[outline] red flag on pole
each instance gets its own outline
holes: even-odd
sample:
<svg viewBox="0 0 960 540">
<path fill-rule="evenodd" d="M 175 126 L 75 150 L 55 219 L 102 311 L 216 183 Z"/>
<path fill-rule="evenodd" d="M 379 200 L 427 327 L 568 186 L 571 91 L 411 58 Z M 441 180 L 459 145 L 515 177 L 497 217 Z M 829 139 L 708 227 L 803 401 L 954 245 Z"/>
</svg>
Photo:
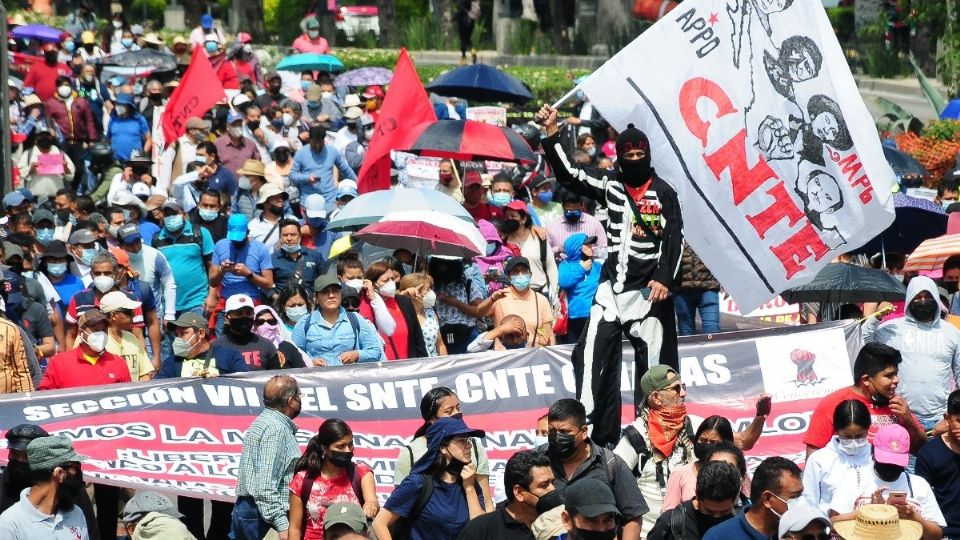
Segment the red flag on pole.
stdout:
<svg viewBox="0 0 960 540">
<path fill-rule="evenodd" d="M 360 193 L 390 188 L 390 151 L 404 148 L 416 134 L 415 127 L 421 124 L 436 121 L 436 115 L 412 62 L 409 57 L 406 49 L 401 49 L 392 80 L 384 99 L 383 105 L 358 178 L 358 189 Z"/>
<path fill-rule="evenodd" d="M 180 83 L 173 92 L 166 106 L 161 119 L 164 139 L 164 146 L 168 146 L 185 133 L 185 125 L 188 118 L 195 116 L 200 117 L 225 97 L 224 88 L 202 47 L 198 45 L 194 49 L 191 61 Z"/>
</svg>

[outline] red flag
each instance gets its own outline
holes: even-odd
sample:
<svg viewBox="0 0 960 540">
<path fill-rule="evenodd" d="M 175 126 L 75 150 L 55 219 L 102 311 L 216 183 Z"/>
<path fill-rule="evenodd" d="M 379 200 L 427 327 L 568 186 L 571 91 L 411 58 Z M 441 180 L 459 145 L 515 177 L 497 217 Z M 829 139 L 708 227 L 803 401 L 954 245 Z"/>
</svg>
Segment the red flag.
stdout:
<svg viewBox="0 0 960 540">
<path fill-rule="evenodd" d="M 371 139 L 358 179 L 358 189 L 360 193 L 390 188 L 390 151 L 404 148 L 411 143 L 418 130 L 414 129 L 417 125 L 436 121 L 436 115 L 412 62 L 405 49 L 401 49 L 391 82 L 380 111 L 374 134 Z"/>
<path fill-rule="evenodd" d="M 164 111 L 161 119 L 165 146 L 169 146 L 186 132 L 185 124 L 188 118 L 195 116 L 200 117 L 226 96 L 223 86 L 202 47 L 198 45 L 194 49 L 191 61 L 178 87 L 174 90 Z"/>
</svg>

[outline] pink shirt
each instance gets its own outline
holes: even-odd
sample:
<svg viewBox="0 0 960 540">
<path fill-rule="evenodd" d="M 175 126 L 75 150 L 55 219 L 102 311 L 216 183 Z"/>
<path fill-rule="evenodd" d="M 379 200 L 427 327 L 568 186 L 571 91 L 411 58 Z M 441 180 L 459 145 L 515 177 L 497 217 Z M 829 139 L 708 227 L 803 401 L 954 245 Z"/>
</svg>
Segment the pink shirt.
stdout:
<svg viewBox="0 0 960 540">
<path fill-rule="evenodd" d="M 695 466 L 696 461 L 683 465 L 671 471 L 666 486 L 666 491 L 662 507 L 662 513 L 670 510 L 695 497 L 696 492 L 697 472 Z M 743 480 L 741 492 L 744 496 L 749 497 L 749 477 Z"/>
<path fill-rule="evenodd" d="M 315 40 L 311 40 L 308 35 L 302 34 L 293 42 L 292 47 L 295 50 L 300 53 L 310 53 L 327 54 L 330 49 L 327 41 L 324 37 L 320 36 Z"/>
</svg>

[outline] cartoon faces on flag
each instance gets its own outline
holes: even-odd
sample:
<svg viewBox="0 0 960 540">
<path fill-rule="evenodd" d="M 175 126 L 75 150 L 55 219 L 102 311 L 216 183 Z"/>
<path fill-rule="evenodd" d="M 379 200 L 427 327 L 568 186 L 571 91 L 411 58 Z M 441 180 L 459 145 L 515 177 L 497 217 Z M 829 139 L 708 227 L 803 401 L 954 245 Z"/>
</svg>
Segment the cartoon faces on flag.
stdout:
<svg viewBox="0 0 960 540">
<path fill-rule="evenodd" d="M 794 84 L 810 80 L 818 75 L 821 67 L 822 56 L 815 42 L 806 36 L 791 36 L 784 41 L 779 50 L 779 54 L 776 58 L 768 51 L 764 51 L 763 60 L 768 79 L 778 93 L 791 101 L 795 101 Z"/>
</svg>

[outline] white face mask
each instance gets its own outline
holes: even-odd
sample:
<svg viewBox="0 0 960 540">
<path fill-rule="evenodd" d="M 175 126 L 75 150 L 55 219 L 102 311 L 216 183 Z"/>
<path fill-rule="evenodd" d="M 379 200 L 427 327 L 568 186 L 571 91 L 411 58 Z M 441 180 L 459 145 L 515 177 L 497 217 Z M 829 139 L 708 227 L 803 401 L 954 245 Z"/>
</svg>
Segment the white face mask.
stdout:
<svg viewBox="0 0 960 540">
<path fill-rule="evenodd" d="M 861 450 L 869 445 L 867 438 L 863 438 L 850 439 L 838 438 L 838 445 L 843 452 L 849 455 L 857 455 Z"/>
<path fill-rule="evenodd" d="M 351 280 L 345 280 L 344 284 L 357 290 L 361 290 L 363 286 L 363 279 L 353 279 Z"/>
<path fill-rule="evenodd" d="M 330 99 L 333 95 L 333 93 L 328 91 L 323 91 L 321 94 L 322 99 Z"/>
<path fill-rule="evenodd" d="M 108 276 L 97 276 L 93 278 L 93 283 L 96 289 L 103 293 L 107 292 L 114 288 L 115 284 L 115 278 Z"/>
<path fill-rule="evenodd" d="M 386 283 L 379 288 L 379 293 L 384 297 L 389 298 L 393 298 L 396 293 L 396 282 L 391 280 Z"/>
<path fill-rule="evenodd" d="M 237 138 L 241 137 L 242 133 L 242 127 L 236 126 L 231 126 L 227 128 L 229 132 L 233 137 Z"/>
<path fill-rule="evenodd" d="M 299 306 L 295 306 L 287 307 L 285 310 L 287 316 L 291 321 L 295 323 L 308 313 L 307 307 L 304 304 Z"/>
<path fill-rule="evenodd" d="M 292 114 L 288 113 L 283 113 L 282 115 L 282 119 L 284 126 L 290 126 L 294 123 L 295 119 L 295 118 Z"/>
<path fill-rule="evenodd" d="M 60 86 L 57 90 L 59 96 L 63 98 L 65 98 L 69 97 L 72 93 L 72 89 L 68 86 Z"/>
<path fill-rule="evenodd" d="M 436 294 L 432 289 L 423 295 L 422 301 L 424 308 L 431 309 L 435 306 L 436 302 Z"/>
<path fill-rule="evenodd" d="M 85 341 L 92 350 L 97 353 L 104 351 L 108 337 L 106 332 L 99 331 L 101 332 L 95 332 L 88 334 L 84 341 Z"/>
<path fill-rule="evenodd" d="M 316 39 L 319 35 L 319 31 L 317 30 L 309 30 L 308 32 L 308 36 L 312 39 Z"/>
<path fill-rule="evenodd" d="M 112 26 L 116 29 L 118 29 L 122 28 L 122 22 L 117 20 L 113 20 L 112 22 Z"/>
<path fill-rule="evenodd" d="M 372 129 L 368 129 L 364 132 L 366 140 L 371 140 L 374 134 L 375 130 L 371 128 Z"/>
<path fill-rule="evenodd" d="M 239 189 L 247 190 L 251 189 L 251 182 L 249 178 L 245 176 L 242 176 L 238 181 L 238 185 Z"/>
<path fill-rule="evenodd" d="M 115 107 L 117 115 L 122 116 L 124 116 L 128 111 L 127 105 L 123 105 L 119 104 Z"/>
</svg>

